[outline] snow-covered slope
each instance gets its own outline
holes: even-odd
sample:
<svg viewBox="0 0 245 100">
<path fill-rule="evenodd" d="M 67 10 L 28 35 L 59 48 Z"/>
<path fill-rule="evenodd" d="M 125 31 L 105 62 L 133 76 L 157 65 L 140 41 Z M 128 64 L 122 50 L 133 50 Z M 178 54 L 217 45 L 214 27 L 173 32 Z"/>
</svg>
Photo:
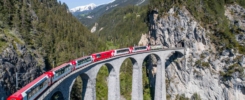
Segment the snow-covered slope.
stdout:
<svg viewBox="0 0 245 100">
<path fill-rule="evenodd" d="M 93 3 L 83 6 L 80 6 L 70 9 L 70 12 L 74 13 L 77 12 L 89 11 L 92 10 L 97 7 L 97 5 Z"/>
<path fill-rule="evenodd" d="M 130 5 L 141 6 L 149 3 L 149 0 L 110 0 L 112 1 L 108 3 L 102 4 L 95 6 L 93 10 L 82 10 L 78 11 L 72 10 L 76 8 L 71 9 L 72 14 L 76 17 L 81 21 L 83 25 L 88 26 L 90 27 L 94 25 L 97 20 L 103 15 L 106 13 L 107 13 L 114 10 L 114 9 L 127 6 Z M 81 8 L 79 9 L 83 8 L 85 7 L 80 7 Z M 75 7 L 78 9 L 79 7 Z"/>
</svg>

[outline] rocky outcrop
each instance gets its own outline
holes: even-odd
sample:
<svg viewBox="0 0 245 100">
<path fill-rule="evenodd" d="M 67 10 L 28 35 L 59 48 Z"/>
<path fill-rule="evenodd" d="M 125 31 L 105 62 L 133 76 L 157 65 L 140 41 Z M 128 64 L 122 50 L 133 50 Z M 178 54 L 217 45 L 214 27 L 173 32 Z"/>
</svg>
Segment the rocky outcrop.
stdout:
<svg viewBox="0 0 245 100">
<path fill-rule="evenodd" d="M 91 28 L 91 33 L 97 32 L 96 31 L 97 26 L 98 28 L 98 23 L 94 23 L 96 24 Z"/>
<path fill-rule="evenodd" d="M 43 57 L 38 54 L 36 50 L 28 48 L 23 42 L 21 42 L 20 38 L 14 37 L 12 37 L 8 34 L 16 35 L 14 34 L 5 32 L 3 38 L 0 39 L 6 40 L 6 48 L 3 48 L 3 50 L 0 55 L 0 98 L 2 99 L 6 99 L 9 95 L 17 90 L 16 85 L 16 73 L 18 76 L 18 89 L 19 89 L 37 77 L 45 71 L 45 68 L 44 61 Z"/>
<path fill-rule="evenodd" d="M 236 4 L 232 4 L 234 5 L 228 5 L 224 8 L 226 8 L 225 12 L 225 16 L 227 16 L 227 17 L 230 21 L 231 23 L 229 24 L 237 26 L 242 32 L 245 32 L 245 15 L 244 17 L 245 13 L 245 8 L 242 7 Z"/>
<path fill-rule="evenodd" d="M 172 8 L 163 16 L 159 17 L 157 8 L 151 12 L 149 16 L 150 30 L 149 35 L 151 36 L 148 39 L 151 45 L 155 45 L 160 44 L 167 47 L 186 47 L 186 52 L 185 59 L 179 58 L 173 61 L 166 61 L 171 63 L 166 69 L 167 96 L 167 99 L 175 100 L 177 96 L 184 95 L 191 99 L 196 92 L 202 100 L 235 100 L 241 98 L 245 98 L 245 92 L 244 82 L 245 84 L 243 69 L 241 71 L 239 66 L 244 66 L 244 56 L 238 53 L 234 50 L 225 50 L 221 52 L 216 51 L 215 46 L 211 43 L 207 33 L 212 33 L 211 31 L 202 27 L 199 22 L 196 21 L 187 10 L 183 7 L 184 8 Z M 243 12 L 242 8 L 235 5 L 233 8 L 238 12 Z M 245 25 L 243 25 L 243 20 L 239 21 L 239 27 L 241 31 Z M 222 72 L 235 71 L 230 74 L 224 73 Z M 239 42 L 244 43 L 244 40 Z M 239 61 L 239 65 L 236 65 Z"/>
<path fill-rule="evenodd" d="M 241 44 L 244 46 L 245 40 L 245 9 L 242 7 L 236 4 L 232 4 L 234 5 L 228 5 L 224 8 L 226 8 L 225 13 L 225 14 L 230 21 L 231 27 L 235 27 L 238 29 L 234 30 L 233 34 L 234 33 L 236 33 L 236 40 Z"/>
<path fill-rule="evenodd" d="M 146 34 L 142 34 L 141 37 L 140 41 L 139 41 L 138 45 L 143 45 L 141 46 L 148 45 L 148 37 L 150 37 Z"/>
</svg>

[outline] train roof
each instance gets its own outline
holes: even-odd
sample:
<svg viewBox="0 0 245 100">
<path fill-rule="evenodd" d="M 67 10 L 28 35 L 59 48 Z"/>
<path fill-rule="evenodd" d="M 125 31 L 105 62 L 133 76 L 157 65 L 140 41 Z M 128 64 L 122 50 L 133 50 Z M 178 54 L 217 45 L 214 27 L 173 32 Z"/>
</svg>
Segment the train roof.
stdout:
<svg viewBox="0 0 245 100">
<path fill-rule="evenodd" d="M 51 70 L 51 71 L 55 71 L 71 63 L 63 63 L 63 64 L 56 67 L 52 69 Z"/>
<path fill-rule="evenodd" d="M 80 60 L 91 56 L 83 56 L 85 57 L 81 57 L 74 60 Z"/>
<path fill-rule="evenodd" d="M 97 53 L 93 53 L 92 55 L 94 55 L 104 53 L 113 52 L 115 50 L 107 50 L 109 51 L 105 51 Z"/>
<path fill-rule="evenodd" d="M 115 49 L 117 50 L 128 49 L 130 48 L 121 48 L 119 49 Z"/>
<path fill-rule="evenodd" d="M 133 46 L 136 47 L 148 47 L 146 46 Z"/>
<path fill-rule="evenodd" d="M 21 93 L 25 92 L 27 90 L 31 87 L 33 86 L 39 81 L 43 78 L 47 76 L 46 74 L 42 74 L 42 75 L 38 77 L 29 83 L 25 86 L 23 87 L 19 90 L 10 96 L 13 97 L 19 97 Z"/>
</svg>

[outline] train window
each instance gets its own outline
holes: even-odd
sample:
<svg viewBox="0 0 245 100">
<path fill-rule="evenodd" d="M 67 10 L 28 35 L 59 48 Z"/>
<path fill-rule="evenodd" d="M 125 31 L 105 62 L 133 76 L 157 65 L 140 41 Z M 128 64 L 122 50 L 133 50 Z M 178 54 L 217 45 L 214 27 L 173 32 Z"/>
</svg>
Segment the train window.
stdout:
<svg viewBox="0 0 245 100">
<path fill-rule="evenodd" d="M 44 81 L 40 84 L 40 90 L 46 83 L 47 85 L 48 81 L 45 77 Z"/>
<path fill-rule="evenodd" d="M 35 95 L 37 91 L 36 88 L 34 88 L 32 94 L 32 96 Z"/>
<path fill-rule="evenodd" d="M 31 93 L 32 92 L 28 93 L 28 98 L 31 98 L 32 94 L 31 96 Z"/>
<path fill-rule="evenodd" d="M 65 68 L 64 66 L 64 72 L 68 71 L 70 66 L 66 66 Z"/>
<path fill-rule="evenodd" d="M 55 70 L 56 76 L 57 77 L 70 70 L 70 65 L 68 65 L 64 67 L 56 71 Z"/>
<path fill-rule="evenodd" d="M 39 89 L 43 89 L 42 88 L 44 84 L 42 84 L 44 83 L 40 84 Z"/>
<path fill-rule="evenodd" d="M 85 63 L 91 61 L 90 57 L 89 57 L 85 59 L 84 62 Z"/>
<path fill-rule="evenodd" d="M 91 58 L 89 57 L 82 59 L 78 61 L 79 64 L 77 65 L 80 65 L 91 61 Z"/>
<path fill-rule="evenodd" d="M 29 92 L 25 92 L 27 93 L 27 97 L 30 98 L 31 97 L 31 93 L 28 91 Z"/>
<path fill-rule="evenodd" d="M 34 89 L 34 93 L 35 95 L 38 91 L 38 88 L 36 86 Z"/>
<path fill-rule="evenodd" d="M 32 87 L 31 90 L 30 88 L 28 92 L 26 92 L 28 96 L 28 98 L 30 98 L 34 95 L 34 91 Z"/>
<path fill-rule="evenodd" d="M 127 49 L 121 49 L 123 50 L 117 50 L 117 53 L 122 53 L 130 51 Z"/>
<path fill-rule="evenodd" d="M 97 53 L 96 58 L 100 58 L 101 56 L 102 55 L 98 54 Z"/>
<path fill-rule="evenodd" d="M 80 65 L 82 64 L 84 59 L 80 59 L 82 60 L 78 60 L 77 64 Z"/>
<path fill-rule="evenodd" d="M 135 50 L 147 49 L 146 48 L 146 46 L 142 46 L 144 47 L 136 47 Z"/>
</svg>

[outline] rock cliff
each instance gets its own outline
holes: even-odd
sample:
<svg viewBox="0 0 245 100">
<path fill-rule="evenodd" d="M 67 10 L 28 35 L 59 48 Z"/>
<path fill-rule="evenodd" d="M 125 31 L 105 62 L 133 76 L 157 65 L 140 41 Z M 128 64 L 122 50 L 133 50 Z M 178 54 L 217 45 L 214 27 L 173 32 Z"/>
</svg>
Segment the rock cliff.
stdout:
<svg viewBox="0 0 245 100">
<path fill-rule="evenodd" d="M 245 33 L 244 35 L 245 31 L 245 12 L 244 8 L 243 8 L 240 6 L 236 4 L 232 5 L 228 5 L 226 6 L 225 15 L 230 20 L 230 24 L 236 27 L 237 27 L 238 31 L 238 34 L 236 34 L 236 40 L 241 44 L 244 46 L 245 40 Z"/>
<path fill-rule="evenodd" d="M 180 96 L 194 99 L 198 97 L 203 100 L 242 100 L 242 98 L 245 98 L 245 91 L 244 68 L 240 68 L 244 66 L 244 55 L 238 53 L 238 51 L 231 49 L 220 51 L 216 50 L 216 45 L 212 44 L 209 35 L 214 32 L 201 26 L 201 22 L 196 21 L 195 19 L 188 11 L 185 7 L 179 8 L 173 7 L 163 16 L 158 16 L 158 10 L 156 9 L 152 11 L 149 15 L 149 30 L 150 28 L 149 34 L 150 38 L 147 39 L 151 45 L 161 44 L 166 47 L 186 47 L 186 52 L 185 59 L 179 58 L 173 61 L 168 61 L 165 63 L 170 63 L 166 68 L 167 99 L 174 100 Z M 236 35 L 238 43 L 244 44 L 244 33 L 245 35 L 244 26 L 245 28 L 244 13 L 245 9 L 238 5 L 228 5 L 226 8 L 226 16 L 232 22 L 229 24 L 237 24 L 237 26 L 240 31 L 240 34 Z"/>
<path fill-rule="evenodd" d="M 22 87 L 37 77 L 45 71 L 44 59 L 43 58 L 35 49 L 32 49 L 25 44 L 18 36 L 18 32 L 10 31 L 2 31 L 4 30 L 0 31 L 1 36 L 0 40 L 4 43 L 5 47 L 1 48 L 2 51 L 0 55 L 0 99 L 2 100 L 6 98 L 12 93 L 17 90 L 16 85 L 16 73 L 18 76 L 18 89 Z"/>
</svg>

